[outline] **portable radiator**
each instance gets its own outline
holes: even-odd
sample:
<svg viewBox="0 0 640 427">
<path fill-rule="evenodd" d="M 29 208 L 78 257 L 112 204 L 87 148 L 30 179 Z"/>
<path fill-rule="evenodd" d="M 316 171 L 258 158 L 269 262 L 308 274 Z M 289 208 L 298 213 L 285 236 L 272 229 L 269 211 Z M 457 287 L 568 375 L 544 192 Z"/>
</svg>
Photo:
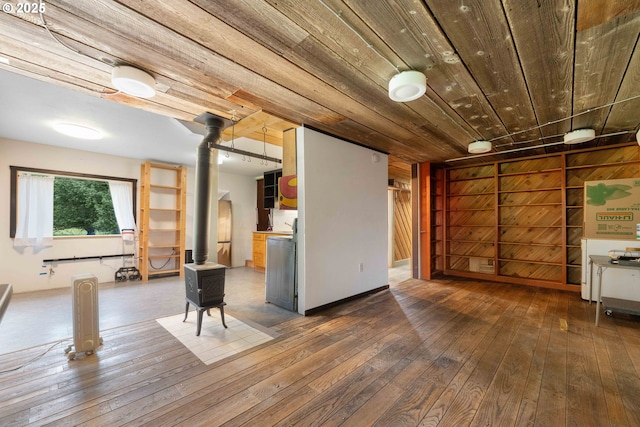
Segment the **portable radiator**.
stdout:
<svg viewBox="0 0 640 427">
<path fill-rule="evenodd" d="M 102 343 L 99 333 L 98 285 L 98 281 L 97 277 L 91 274 L 82 274 L 72 276 L 72 299 L 74 352 L 70 352 L 70 348 L 66 349 L 70 359 L 75 357 L 76 353 L 92 354 Z"/>
</svg>

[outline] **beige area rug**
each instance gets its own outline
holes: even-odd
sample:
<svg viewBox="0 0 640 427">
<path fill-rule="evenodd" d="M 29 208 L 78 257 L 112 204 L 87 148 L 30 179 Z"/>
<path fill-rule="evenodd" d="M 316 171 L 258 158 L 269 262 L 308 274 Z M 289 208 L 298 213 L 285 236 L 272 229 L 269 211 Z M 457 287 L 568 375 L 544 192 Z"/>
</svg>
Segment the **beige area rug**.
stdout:
<svg viewBox="0 0 640 427">
<path fill-rule="evenodd" d="M 156 319 L 156 321 L 181 342 L 205 364 L 210 364 L 274 339 L 275 334 L 271 335 L 255 328 L 225 313 L 225 321 L 228 327 L 225 329 L 221 321 L 219 309 L 210 309 L 211 316 L 203 315 L 202 327 L 200 336 L 196 336 L 197 316 L 196 311 L 190 311 L 187 320 L 183 324 L 184 314 L 177 315 Z"/>
</svg>

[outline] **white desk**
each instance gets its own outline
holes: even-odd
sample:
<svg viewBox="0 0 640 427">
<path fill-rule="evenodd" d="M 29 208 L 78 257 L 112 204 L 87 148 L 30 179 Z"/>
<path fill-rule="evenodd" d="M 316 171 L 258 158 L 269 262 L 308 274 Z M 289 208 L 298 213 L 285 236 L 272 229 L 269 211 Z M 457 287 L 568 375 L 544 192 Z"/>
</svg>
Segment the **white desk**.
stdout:
<svg viewBox="0 0 640 427">
<path fill-rule="evenodd" d="M 591 277 L 593 272 L 593 265 L 597 266 L 597 273 L 599 280 L 599 285 L 596 308 L 595 326 L 599 325 L 600 308 L 602 297 L 602 272 L 608 268 L 619 269 L 631 269 L 635 270 L 640 269 L 640 266 L 614 264 L 609 262 L 610 258 L 608 256 L 598 255 L 590 255 L 590 266 L 589 270 Z M 617 311 L 633 314 L 640 314 L 640 302 L 619 299 L 617 298 L 608 298 L 609 306 Z M 591 283 L 593 283 L 593 277 L 591 278 Z"/>
</svg>

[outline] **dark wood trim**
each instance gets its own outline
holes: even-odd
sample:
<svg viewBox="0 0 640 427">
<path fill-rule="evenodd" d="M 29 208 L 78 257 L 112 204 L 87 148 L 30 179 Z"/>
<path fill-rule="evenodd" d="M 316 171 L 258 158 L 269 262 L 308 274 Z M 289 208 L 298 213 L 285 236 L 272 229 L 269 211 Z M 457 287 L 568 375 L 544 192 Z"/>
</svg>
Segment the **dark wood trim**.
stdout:
<svg viewBox="0 0 640 427">
<path fill-rule="evenodd" d="M 15 166 L 10 166 L 10 238 L 15 238 L 16 229 L 17 225 L 17 170 L 14 170 Z"/>
<path fill-rule="evenodd" d="M 134 220 L 136 220 L 137 204 L 137 179 L 87 174 L 36 168 L 16 166 L 10 166 L 10 238 L 15 238 L 17 223 L 17 175 L 19 171 L 45 174 L 50 175 L 55 175 L 106 181 L 117 181 L 130 182 L 132 185 L 132 203 Z"/>
<path fill-rule="evenodd" d="M 430 280 L 432 276 L 433 257 L 431 241 L 432 239 L 432 208 L 431 204 L 432 196 L 431 173 L 431 163 L 422 163 L 420 166 L 420 181 L 421 193 L 420 197 L 421 203 L 420 237 L 421 251 L 421 261 L 420 278 L 426 280 Z"/>
<path fill-rule="evenodd" d="M 420 172 L 420 164 L 411 164 L 411 187 L 412 209 L 412 257 L 411 261 L 412 265 L 412 278 L 417 279 L 420 277 L 420 264 L 422 259 L 420 238 L 421 232 L 420 228 L 421 214 L 421 208 L 420 204 L 421 196 L 421 188 L 419 176 Z"/>
<path fill-rule="evenodd" d="M 389 284 L 352 296 L 336 301 L 304 311 L 304 316 L 309 316 L 330 308 L 352 301 L 356 299 L 383 291 L 389 289 Z"/>
<path fill-rule="evenodd" d="M 96 180 L 128 181 L 137 183 L 137 179 L 117 177 L 91 174 L 70 172 L 54 170 L 34 168 L 25 167 L 17 166 L 10 166 L 10 170 L 39 173 L 53 175 L 67 176 L 81 178 L 90 178 Z"/>
</svg>

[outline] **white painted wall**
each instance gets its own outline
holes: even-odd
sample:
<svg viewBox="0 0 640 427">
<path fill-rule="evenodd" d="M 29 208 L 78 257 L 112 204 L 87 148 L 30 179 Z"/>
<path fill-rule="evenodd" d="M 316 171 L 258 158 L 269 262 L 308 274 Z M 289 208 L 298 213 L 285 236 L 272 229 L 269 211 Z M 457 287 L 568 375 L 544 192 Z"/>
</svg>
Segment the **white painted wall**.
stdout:
<svg viewBox="0 0 640 427">
<path fill-rule="evenodd" d="M 308 310 L 383 286 L 388 283 L 387 255 L 388 161 L 387 156 L 373 151 L 306 128 L 298 128 L 297 132 L 298 178 L 298 223 L 299 227 L 298 260 L 299 312 L 303 313 Z M 378 161 L 374 163 L 374 153 Z"/>
<path fill-rule="evenodd" d="M 232 201 L 232 267 L 240 267 L 245 265 L 245 260 L 252 260 L 252 233 L 256 228 L 256 210 L 257 188 L 256 179 L 252 177 L 223 173 L 221 171 L 218 176 L 218 185 L 219 193 L 221 190 L 229 193 L 222 198 Z"/>
<path fill-rule="evenodd" d="M 10 199 L 10 165 L 18 166 L 137 179 L 139 186 L 140 172 L 140 160 L 56 147 L 14 140 L 0 139 L 0 198 L 2 207 L 0 213 L 0 283 L 11 283 L 16 293 L 70 286 L 70 279 L 74 274 L 90 273 L 96 275 L 100 282 L 113 282 L 115 271 L 122 266 L 122 258 L 106 258 L 102 260 L 93 260 L 53 263 L 43 269 L 43 259 L 48 259 L 117 254 L 122 253 L 122 241 L 121 237 L 55 237 L 53 246 L 36 250 L 32 248 L 13 248 L 13 240 L 9 237 Z M 187 242 L 191 242 L 192 227 L 187 226 Z M 96 144 L 105 142 L 87 141 L 87 144 Z M 52 268 L 54 273 L 50 274 Z"/>
<path fill-rule="evenodd" d="M 0 259 L 0 283 L 11 283 L 16 293 L 70 286 L 71 275 L 89 273 L 96 275 L 100 283 L 113 282 L 115 273 L 122 265 L 122 258 L 110 258 L 50 264 L 43 268 L 42 259 L 48 259 L 117 254 L 123 253 L 121 237 L 84 236 L 78 237 L 54 237 L 54 246 L 36 251 L 31 248 L 13 248 L 13 241 L 9 236 L 10 172 L 9 165 L 137 179 L 138 210 L 140 190 L 139 186 L 141 160 L 107 155 L 0 138 L 0 207 Z M 216 187 L 225 188 L 232 192 L 234 231 L 234 265 L 244 265 L 244 259 L 251 259 L 251 233 L 255 228 L 255 211 L 256 189 L 255 178 L 221 173 L 214 180 Z M 195 168 L 187 168 L 187 196 L 186 249 L 192 249 Z M 215 262 L 217 241 L 216 221 L 211 222 L 210 259 Z M 217 218 L 217 198 L 212 196 L 212 217 Z M 130 252 L 132 246 L 126 246 L 126 252 Z M 104 143 L 87 141 L 87 144 Z M 49 274 L 52 267 L 54 274 Z"/>
<path fill-rule="evenodd" d="M 272 212 L 273 224 L 272 222 L 273 231 L 280 232 L 292 232 L 292 228 L 294 219 L 298 217 L 298 210 L 287 210 L 273 209 Z"/>
</svg>

